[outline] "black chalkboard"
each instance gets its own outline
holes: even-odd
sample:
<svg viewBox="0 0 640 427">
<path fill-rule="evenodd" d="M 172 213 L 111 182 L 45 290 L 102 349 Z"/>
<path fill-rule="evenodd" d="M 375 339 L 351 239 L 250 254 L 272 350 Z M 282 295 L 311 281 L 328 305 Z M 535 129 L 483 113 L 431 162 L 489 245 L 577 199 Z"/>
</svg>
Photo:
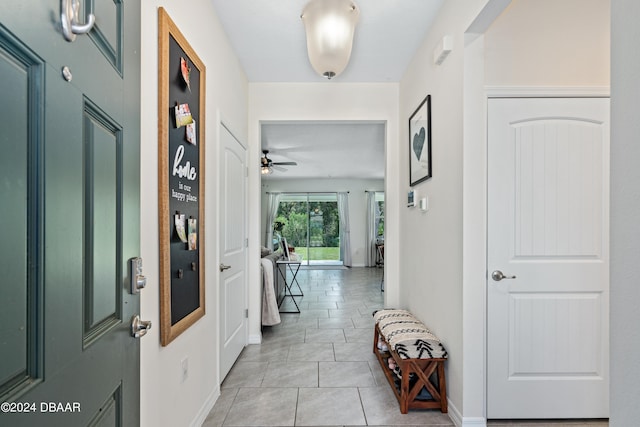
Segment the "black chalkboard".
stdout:
<svg viewBox="0 0 640 427">
<path fill-rule="evenodd" d="M 170 250 L 171 268 L 171 325 L 175 324 L 191 312 L 199 307 L 199 256 L 197 226 L 199 222 L 199 195 L 200 163 L 198 143 L 204 143 L 196 140 L 196 146 L 186 140 L 186 126 L 176 127 L 175 105 L 169 107 L 167 113 L 171 118 L 168 123 L 169 149 L 169 165 L 167 173 L 169 174 L 169 205 L 171 228 Z M 190 91 L 181 74 L 181 58 L 189 62 L 186 54 L 173 37 L 170 37 L 169 63 L 174 72 L 169 85 L 169 100 L 175 100 L 176 104 L 188 105 L 197 130 L 200 119 L 198 104 L 199 82 L 200 74 L 196 67 L 191 66 L 190 79 Z M 182 217 L 187 242 L 182 241 L 176 227 L 175 215 Z M 196 226 L 196 243 L 190 242 L 193 236 L 189 232 L 189 220 L 193 224 L 194 219 Z"/>
<path fill-rule="evenodd" d="M 161 269 L 161 344 L 166 345 L 204 314 L 204 154 L 205 140 L 204 125 L 205 67 L 164 10 L 159 8 L 160 41 L 159 46 L 159 198 Z"/>
</svg>

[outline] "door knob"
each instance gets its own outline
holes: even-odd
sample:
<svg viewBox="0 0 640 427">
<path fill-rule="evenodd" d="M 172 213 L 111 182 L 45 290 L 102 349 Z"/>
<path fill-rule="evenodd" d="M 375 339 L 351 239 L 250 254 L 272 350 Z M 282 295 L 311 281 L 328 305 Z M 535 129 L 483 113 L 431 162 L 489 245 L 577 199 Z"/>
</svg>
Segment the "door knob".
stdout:
<svg viewBox="0 0 640 427">
<path fill-rule="evenodd" d="M 147 331 L 152 327 L 151 321 L 146 321 L 140 320 L 139 315 L 134 315 L 131 320 L 131 336 L 135 338 L 139 338 L 146 335 Z"/>
<path fill-rule="evenodd" d="M 500 270 L 496 270 L 492 272 L 491 276 L 494 281 L 500 281 L 504 279 L 514 279 L 517 277 L 514 275 L 510 276 L 504 275 Z"/>
<path fill-rule="evenodd" d="M 230 265 L 226 265 L 222 263 L 220 263 L 219 269 L 220 267 L 220 272 L 224 272 L 223 271 L 231 268 L 231 266 Z"/>
</svg>

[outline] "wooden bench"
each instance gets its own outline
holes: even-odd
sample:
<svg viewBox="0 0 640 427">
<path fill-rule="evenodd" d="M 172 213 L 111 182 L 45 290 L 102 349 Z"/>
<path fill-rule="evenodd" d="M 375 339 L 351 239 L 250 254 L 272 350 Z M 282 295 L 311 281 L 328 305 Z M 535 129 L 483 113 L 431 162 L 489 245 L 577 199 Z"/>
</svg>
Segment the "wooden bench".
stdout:
<svg viewBox="0 0 640 427">
<path fill-rule="evenodd" d="M 447 358 L 447 353 L 437 337 L 430 332 L 423 323 L 406 310 L 398 310 L 384 309 L 374 313 L 375 326 L 373 350 L 399 403 L 401 414 L 407 414 L 409 409 L 440 409 L 442 413 L 448 413 L 444 364 Z M 400 372 L 395 372 L 389 368 L 388 359 L 392 357 Z"/>
</svg>

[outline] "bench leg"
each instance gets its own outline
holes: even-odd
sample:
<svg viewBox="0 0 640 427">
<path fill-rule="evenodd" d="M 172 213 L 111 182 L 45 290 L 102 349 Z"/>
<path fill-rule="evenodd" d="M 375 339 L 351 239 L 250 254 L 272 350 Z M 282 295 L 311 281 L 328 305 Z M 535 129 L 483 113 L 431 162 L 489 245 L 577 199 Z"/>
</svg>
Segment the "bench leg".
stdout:
<svg viewBox="0 0 640 427">
<path fill-rule="evenodd" d="M 402 374 L 400 394 L 400 412 L 403 414 L 407 414 L 409 409 L 409 384 L 410 372 L 411 370 L 406 363 L 401 363 L 401 367 L 400 367 Z"/>
<path fill-rule="evenodd" d="M 415 360 L 409 359 L 408 370 L 414 373 L 418 376 L 418 380 L 414 386 L 413 392 L 408 397 L 413 400 L 421 388 L 425 387 L 432 396 L 435 401 L 439 403 L 441 412 L 447 413 L 448 409 L 446 394 L 446 384 L 444 372 L 444 363 L 441 361 L 432 361 L 422 368 L 419 365 Z M 435 372 L 437 376 L 438 387 L 436 390 L 434 383 L 430 382 L 430 377 Z"/>
<path fill-rule="evenodd" d="M 377 354 L 378 350 L 377 348 L 377 344 L 379 337 L 379 333 L 377 323 L 374 327 L 374 332 L 373 349 L 373 353 L 376 354 Z"/>
<path fill-rule="evenodd" d="M 439 387 L 440 397 L 441 413 L 448 413 L 448 408 L 446 390 L 446 385 L 444 364 L 443 362 L 438 363 L 437 371 L 438 383 Z"/>
</svg>

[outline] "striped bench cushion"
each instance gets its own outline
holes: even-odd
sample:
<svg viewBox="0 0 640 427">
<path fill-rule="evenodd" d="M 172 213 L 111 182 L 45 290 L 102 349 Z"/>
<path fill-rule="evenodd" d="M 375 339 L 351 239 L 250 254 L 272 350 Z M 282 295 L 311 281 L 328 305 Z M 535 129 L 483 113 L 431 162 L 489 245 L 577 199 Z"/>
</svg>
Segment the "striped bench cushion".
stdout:
<svg viewBox="0 0 640 427">
<path fill-rule="evenodd" d="M 392 350 L 394 350 L 401 358 L 406 359 L 414 358 L 416 359 L 447 358 L 447 353 L 440 341 L 419 319 L 406 310 L 385 309 L 374 312 L 374 320 L 378 327 L 380 332 Z"/>
</svg>

